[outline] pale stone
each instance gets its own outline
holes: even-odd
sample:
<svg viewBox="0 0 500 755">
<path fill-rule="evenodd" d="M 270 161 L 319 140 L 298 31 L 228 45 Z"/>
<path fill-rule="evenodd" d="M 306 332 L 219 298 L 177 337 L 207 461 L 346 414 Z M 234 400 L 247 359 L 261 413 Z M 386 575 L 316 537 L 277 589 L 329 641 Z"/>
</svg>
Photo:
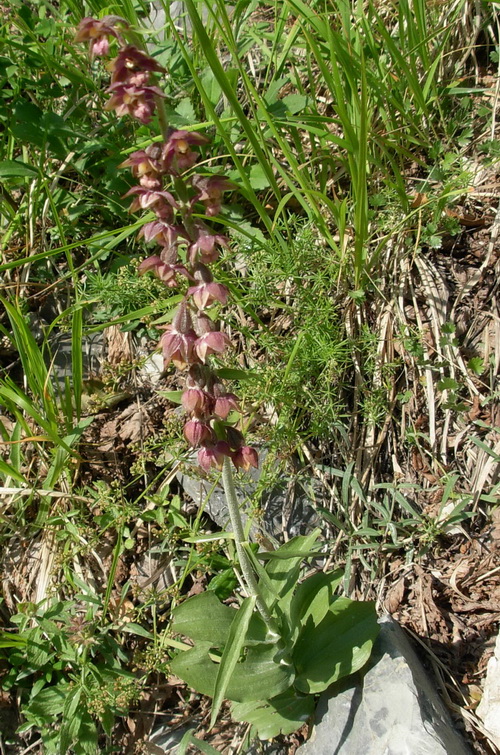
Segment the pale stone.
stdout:
<svg viewBox="0 0 500 755">
<path fill-rule="evenodd" d="M 380 618 L 381 631 L 374 647 L 373 655 L 366 669 L 335 685 L 321 696 L 316 713 L 316 725 L 311 739 L 296 752 L 301 755 L 470 755 L 470 751 L 454 728 L 448 712 L 401 628 L 389 617 Z"/>
<path fill-rule="evenodd" d="M 493 742 L 500 750 L 500 633 L 497 637 L 494 654 L 488 662 L 483 695 L 480 703 L 476 711 L 477 715 L 483 722 Z"/>
</svg>

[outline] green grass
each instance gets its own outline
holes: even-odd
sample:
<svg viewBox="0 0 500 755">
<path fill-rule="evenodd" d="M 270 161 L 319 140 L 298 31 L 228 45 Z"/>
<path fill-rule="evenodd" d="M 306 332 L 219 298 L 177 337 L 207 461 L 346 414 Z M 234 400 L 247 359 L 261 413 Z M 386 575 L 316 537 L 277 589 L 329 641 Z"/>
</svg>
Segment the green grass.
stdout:
<svg viewBox="0 0 500 755">
<path fill-rule="evenodd" d="M 393 4 L 339 0 L 237 2 L 231 15 L 224 1 L 186 0 L 188 35 L 167 15 L 165 28 L 155 32 L 147 20 L 149 2 L 57 2 L 12 3 L 0 26 L 0 187 L 1 308 L 0 313 L 0 482 L 2 490 L 0 545 L 7 555 L 22 546 L 35 566 L 34 588 L 15 580 L 1 607 L 5 630 L 0 637 L 1 686 L 19 696 L 26 747 L 42 737 L 44 753 L 95 753 L 121 746 L 119 723 L 150 690 L 165 682 L 171 650 L 180 644 L 169 632 L 170 609 L 191 588 L 208 583 L 222 599 L 235 593 L 233 542 L 206 539 L 207 518 L 184 507 L 174 478 L 179 464 L 188 465 L 172 405 L 138 380 L 139 361 L 105 370 L 105 377 L 85 374 L 83 355 L 87 338 L 115 323 L 147 349 L 171 317 L 177 294 L 134 272 L 139 259 L 151 253 L 134 239 L 144 219 L 128 216 L 123 196 L 133 179 L 117 167 L 130 152 L 157 139 L 157 126 L 132 125 L 103 110 L 108 72 L 71 41 L 81 15 L 115 13 L 126 18 L 169 73 L 163 80 L 167 118 L 175 128 L 194 128 L 210 135 L 212 146 L 204 156 L 204 169 L 230 176 L 237 186 L 216 226 L 231 235 L 231 248 L 218 265 L 218 277 L 232 289 L 232 303 L 222 315 L 238 345 L 224 366 L 249 369 L 249 379 L 236 381 L 250 438 L 271 451 L 258 490 L 284 480 L 305 485 L 315 502 L 333 560 L 346 567 L 345 583 L 370 595 L 394 556 L 410 562 L 438 552 L 451 524 L 467 527 L 488 519 L 498 491 L 490 482 L 498 459 L 492 438 L 494 422 L 471 412 L 475 400 L 485 412 L 495 399 L 496 360 L 469 333 L 443 293 L 433 254 L 446 258 L 453 243 L 465 243 L 460 218 L 471 210 L 489 221 L 488 209 L 467 200 L 477 169 L 497 167 L 493 91 L 475 75 L 478 63 L 494 75 L 497 62 L 491 4 L 404 2 Z M 172 569 L 169 587 L 133 587 L 129 570 L 143 552 L 152 552 L 161 569 Z M 120 413 L 135 402 L 151 418 L 147 436 L 131 443 L 119 441 Z M 71 378 L 56 380 L 54 335 L 70 332 Z M 452 444 L 460 436 L 485 473 L 474 473 Z M 101 429 L 106 426 L 116 445 L 109 453 L 102 450 Z M 16 571 L 6 556 L 2 572 Z M 415 458 L 427 476 L 415 472 Z"/>
</svg>

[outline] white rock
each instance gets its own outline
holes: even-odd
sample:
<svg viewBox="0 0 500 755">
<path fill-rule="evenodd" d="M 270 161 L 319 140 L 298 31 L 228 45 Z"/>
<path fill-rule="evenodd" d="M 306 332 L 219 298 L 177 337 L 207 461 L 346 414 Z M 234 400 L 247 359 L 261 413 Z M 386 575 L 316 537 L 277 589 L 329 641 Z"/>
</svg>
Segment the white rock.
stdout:
<svg viewBox="0 0 500 755">
<path fill-rule="evenodd" d="M 496 641 L 495 650 L 494 654 L 488 662 L 486 676 L 484 684 L 484 693 L 476 712 L 478 716 L 483 722 L 485 727 L 489 733 L 491 738 L 498 748 L 500 748 L 500 633 Z"/>
<path fill-rule="evenodd" d="M 381 631 L 374 648 L 373 655 L 366 669 L 344 680 L 341 686 L 334 686 L 321 696 L 316 713 L 316 724 L 312 739 L 297 750 L 298 755 L 468 755 L 470 751 L 454 728 L 449 714 L 404 633 L 397 623 L 389 617 L 380 618 Z"/>
</svg>

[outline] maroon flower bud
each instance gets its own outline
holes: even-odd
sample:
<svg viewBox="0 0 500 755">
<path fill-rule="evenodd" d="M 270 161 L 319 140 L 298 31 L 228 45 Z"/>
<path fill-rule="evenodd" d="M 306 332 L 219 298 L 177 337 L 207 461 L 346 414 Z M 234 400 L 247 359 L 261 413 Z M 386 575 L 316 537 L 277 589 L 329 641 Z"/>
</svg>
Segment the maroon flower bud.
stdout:
<svg viewBox="0 0 500 755">
<path fill-rule="evenodd" d="M 109 51 L 109 37 L 112 36 L 119 39 L 119 35 L 114 26 L 117 22 L 127 26 L 126 20 L 118 16 L 109 15 L 104 17 L 100 20 L 90 17 L 83 18 L 79 24 L 75 38 L 75 42 L 90 41 L 90 52 L 91 56 L 100 56 L 107 55 Z"/>
<path fill-rule="evenodd" d="M 236 468 L 241 468 L 247 471 L 252 467 L 258 468 L 258 454 L 256 450 L 248 446 L 243 446 L 232 454 L 232 459 Z"/>
<path fill-rule="evenodd" d="M 208 425 L 196 418 L 187 422 L 184 427 L 183 432 L 186 439 L 190 444 L 190 445 L 195 447 L 213 440 L 213 432 Z"/>
<path fill-rule="evenodd" d="M 182 407 L 188 412 L 197 415 L 206 415 L 210 414 L 213 401 L 209 395 L 200 388 L 190 387 L 183 392 L 182 399 Z"/>
<path fill-rule="evenodd" d="M 198 463 L 207 473 L 211 467 L 215 467 L 221 470 L 225 456 L 230 456 L 231 454 L 228 444 L 223 441 L 219 441 L 217 444 L 204 447 L 198 451 Z"/>
<path fill-rule="evenodd" d="M 205 206 L 206 215 L 211 216 L 215 216 L 220 212 L 221 206 L 221 198 L 224 191 L 230 190 L 236 188 L 234 184 L 229 179 L 219 176 L 212 176 L 208 177 L 195 175 L 192 181 L 193 186 L 200 191 L 193 199 L 193 203 L 200 200 Z"/>
<path fill-rule="evenodd" d="M 166 367 L 171 362 L 181 370 L 188 365 L 199 361 L 195 348 L 197 341 L 196 334 L 192 326 L 191 316 L 184 300 L 177 309 L 171 325 L 167 326 L 165 333 L 162 336 L 159 343 L 162 349 Z"/>
<path fill-rule="evenodd" d="M 214 414 L 224 420 L 225 420 L 231 411 L 233 410 L 241 413 L 241 409 L 238 403 L 237 397 L 233 393 L 228 393 L 224 395 L 216 398 L 214 410 Z"/>
<path fill-rule="evenodd" d="M 208 143 L 208 139 L 202 135 L 195 132 L 191 132 L 184 130 L 180 130 L 172 133 L 165 144 L 163 151 L 163 161 L 164 169 L 169 173 L 173 175 L 179 175 L 194 165 L 198 158 L 198 154 L 191 150 L 191 146 L 196 145 L 202 145 Z"/>
<path fill-rule="evenodd" d="M 197 363 L 190 368 L 186 383 L 187 387 L 191 388 L 192 387 L 204 389 L 209 393 L 211 393 L 211 387 L 213 383 L 211 376 L 212 374 L 210 368 L 205 365 Z"/>
</svg>

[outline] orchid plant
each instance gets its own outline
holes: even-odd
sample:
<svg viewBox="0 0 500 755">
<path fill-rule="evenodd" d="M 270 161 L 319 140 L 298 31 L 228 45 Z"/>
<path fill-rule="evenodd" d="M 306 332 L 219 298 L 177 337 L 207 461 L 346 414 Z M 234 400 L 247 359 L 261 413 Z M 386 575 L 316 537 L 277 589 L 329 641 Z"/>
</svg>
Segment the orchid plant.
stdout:
<svg viewBox="0 0 500 755">
<path fill-rule="evenodd" d="M 378 630 L 374 606 L 334 595 L 342 580 L 342 572 L 318 573 L 299 584 L 302 560 L 319 554 L 315 547 L 319 532 L 293 539 L 274 552 L 256 555 L 246 540 L 231 468 L 247 470 L 258 467 L 258 450 L 246 444 L 242 430 L 229 419 L 241 411 L 238 397 L 226 389 L 214 360 L 230 347 L 230 339 L 216 321 L 217 307 L 227 304 L 229 291 L 215 280 L 211 265 L 218 260 L 221 249 L 228 248 L 230 240 L 207 225 L 205 220 L 216 218 L 221 211 L 223 193 L 238 188 L 225 177 L 195 172 L 201 149 L 209 149 L 209 138 L 195 130 L 173 130 L 167 123 L 158 78 L 164 71 L 155 59 L 142 50 L 136 36 L 123 18 L 108 15 L 101 19 L 84 18 L 78 28 L 76 41 L 88 41 L 92 57 L 109 55 L 112 45 L 119 49 L 107 67 L 111 75 L 106 108 L 145 124 L 158 123 L 162 134 L 144 149 L 133 152 L 120 166 L 129 168 L 138 182 L 126 195 L 133 197 L 129 211 L 149 210 L 156 217 L 142 226 L 138 236 L 157 246 L 156 252 L 139 263 L 139 274 L 153 273 L 168 287 L 181 289 L 182 298 L 159 343 L 166 368 L 173 364 L 186 378 L 181 402 L 186 414 L 184 437 L 197 451 L 198 465 L 208 474 L 212 468 L 221 470 L 239 564 L 247 595 L 238 610 L 221 604 L 212 591 L 190 598 L 173 610 L 173 630 L 194 642 L 172 660 L 171 670 L 199 692 L 213 696 L 212 723 L 225 697 L 233 701 L 233 717 L 254 724 L 259 735 L 266 738 L 298 729 L 313 712 L 315 694 L 340 678 L 361 668 L 367 661 Z"/>
</svg>

